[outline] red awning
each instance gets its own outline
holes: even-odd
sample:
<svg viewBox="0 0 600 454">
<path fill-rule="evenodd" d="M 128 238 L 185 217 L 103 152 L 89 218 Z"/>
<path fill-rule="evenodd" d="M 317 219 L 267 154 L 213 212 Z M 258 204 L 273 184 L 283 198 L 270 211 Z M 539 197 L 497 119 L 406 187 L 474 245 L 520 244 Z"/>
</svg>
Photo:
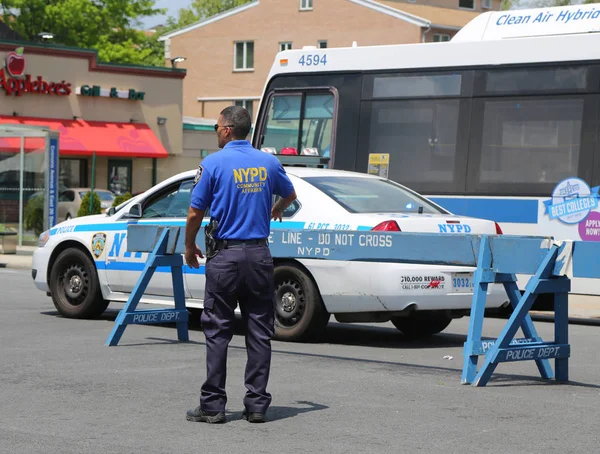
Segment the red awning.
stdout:
<svg viewBox="0 0 600 454">
<path fill-rule="evenodd" d="M 25 117 L 0 116 L 0 127 L 5 124 L 16 125 L 43 126 L 60 132 L 59 149 L 61 155 L 92 155 L 94 151 L 99 156 L 135 157 L 144 158 L 168 158 L 168 153 L 158 138 L 147 124 L 139 123 L 125 123 L 73 120 L 48 119 Z M 0 151 L 11 151 L 18 152 L 20 148 L 20 138 L 2 138 L 0 130 Z M 27 138 L 25 142 L 26 150 L 44 149 L 44 139 Z"/>
</svg>

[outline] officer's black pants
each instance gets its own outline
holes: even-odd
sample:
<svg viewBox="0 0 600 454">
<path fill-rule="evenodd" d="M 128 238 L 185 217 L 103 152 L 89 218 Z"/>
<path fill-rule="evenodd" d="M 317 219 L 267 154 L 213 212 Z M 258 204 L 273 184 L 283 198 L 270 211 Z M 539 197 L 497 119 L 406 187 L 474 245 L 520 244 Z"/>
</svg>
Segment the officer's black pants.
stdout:
<svg viewBox="0 0 600 454">
<path fill-rule="evenodd" d="M 216 256 L 208 260 L 206 266 L 206 281 L 204 305 L 201 321 L 206 339 L 207 369 L 207 377 L 201 389 L 200 405 L 204 411 L 224 411 L 227 400 L 225 388 L 226 382 L 226 369 L 228 345 L 233 336 L 234 320 L 234 311 L 239 301 L 243 320 L 246 327 L 247 362 L 245 373 L 245 383 L 247 390 L 244 400 L 244 405 L 249 412 L 265 413 L 271 402 L 271 396 L 266 390 L 269 377 L 271 357 L 271 339 L 274 333 L 274 302 L 273 261 L 268 247 L 257 245 L 241 245 L 220 250 Z"/>
</svg>

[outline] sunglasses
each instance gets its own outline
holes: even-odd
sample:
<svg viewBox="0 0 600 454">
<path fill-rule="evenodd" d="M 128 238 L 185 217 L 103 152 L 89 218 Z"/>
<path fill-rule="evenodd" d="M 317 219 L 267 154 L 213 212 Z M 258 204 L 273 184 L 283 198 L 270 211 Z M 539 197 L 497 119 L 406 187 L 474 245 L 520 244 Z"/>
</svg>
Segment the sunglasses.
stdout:
<svg viewBox="0 0 600 454">
<path fill-rule="evenodd" d="M 235 125 L 224 125 L 220 126 L 217 124 L 215 124 L 214 127 L 215 132 L 221 127 L 232 127 Z"/>
</svg>

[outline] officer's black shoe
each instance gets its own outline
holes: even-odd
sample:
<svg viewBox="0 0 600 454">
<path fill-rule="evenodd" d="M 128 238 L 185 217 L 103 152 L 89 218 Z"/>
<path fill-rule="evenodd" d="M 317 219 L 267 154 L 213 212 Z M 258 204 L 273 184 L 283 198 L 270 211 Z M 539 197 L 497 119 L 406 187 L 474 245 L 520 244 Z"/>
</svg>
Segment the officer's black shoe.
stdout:
<svg viewBox="0 0 600 454">
<path fill-rule="evenodd" d="M 253 412 L 249 412 L 245 410 L 242 414 L 242 418 L 246 420 L 251 423 L 264 423 L 265 421 L 265 415 L 261 413 Z"/>
<path fill-rule="evenodd" d="M 194 409 L 187 410 L 186 418 L 188 421 L 199 422 L 205 422 L 213 424 L 218 423 L 226 423 L 226 417 L 224 412 L 209 412 L 203 411 L 199 406 Z"/>
</svg>

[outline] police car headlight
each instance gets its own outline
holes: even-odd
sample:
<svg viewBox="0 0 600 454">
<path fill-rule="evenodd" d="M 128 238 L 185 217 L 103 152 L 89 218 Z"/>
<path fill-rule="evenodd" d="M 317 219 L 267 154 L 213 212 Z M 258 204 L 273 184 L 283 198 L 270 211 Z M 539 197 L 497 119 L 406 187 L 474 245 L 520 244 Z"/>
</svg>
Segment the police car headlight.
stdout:
<svg viewBox="0 0 600 454">
<path fill-rule="evenodd" d="M 47 230 L 40 234 L 39 238 L 38 239 L 38 247 L 44 247 L 47 242 L 48 241 L 50 236 L 49 231 L 50 230 Z"/>
</svg>

